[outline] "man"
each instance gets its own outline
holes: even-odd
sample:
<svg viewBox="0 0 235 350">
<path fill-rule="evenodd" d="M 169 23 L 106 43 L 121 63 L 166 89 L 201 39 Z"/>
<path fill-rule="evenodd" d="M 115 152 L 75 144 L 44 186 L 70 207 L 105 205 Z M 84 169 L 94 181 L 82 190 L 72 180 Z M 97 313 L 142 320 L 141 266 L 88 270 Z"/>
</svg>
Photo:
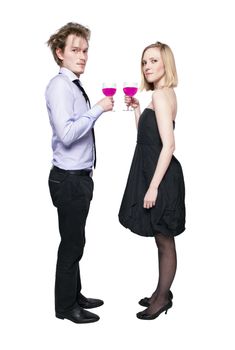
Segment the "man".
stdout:
<svg viewBox="0 0 235 350">
<path fill-rule="evenodd" d="M 53 134 L 52 138 L 53 164 L 49 177 L 49 187 L 53 203 L 57 208 L 61 240 L 58 251 L 55 287 L 55 305 L 56 317 L 70 320 L 76 323 L 86 323 L 98 321 L 99 316 L 86 310 L 95 307 L 102 306 L 103 300 L 87 298 L 81 294 L 81 281 L 79 263 L 82 257 L 85 243 L 85 226 L 93 191 L 92 169 L 96 159 L 94 132 L 94 125 L 96 121 L 103 112 L 113 110 L 113 97 L 105 97 L 91 108 L 89 99 L 84 90 L 79 79 L 84 72 L 88 56 L 88 43 L 90 36 L 90 29 L 76 23 L 68 23 L 49 38 L 48 45 L 51 49 L 56 62 L 60 67 L 59 73 L 49 83 L 46 90 L 46 103 Z"/>
</svg>

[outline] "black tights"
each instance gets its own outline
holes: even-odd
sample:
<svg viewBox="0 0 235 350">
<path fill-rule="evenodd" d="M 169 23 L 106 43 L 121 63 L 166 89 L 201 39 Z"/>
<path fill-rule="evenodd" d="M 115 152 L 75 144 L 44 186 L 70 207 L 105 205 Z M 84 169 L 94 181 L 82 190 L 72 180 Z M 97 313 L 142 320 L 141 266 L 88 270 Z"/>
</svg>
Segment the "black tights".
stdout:
<svg viewBox="0 0 235 350">
<path fill-rule="evenodd" d="M 153 313 L 163 306 L 167 304 L 169 300 L 168 295 L 169 291 L 175 276 L 177 264 L 177 260 L 174 237 L 169 237 L 162 234 L 156 234 L 155 239 L 158 249 L 159 271 L 159 277 L 157 287 L 151 297 L 150 302 L 150 306 L 148 309 L 149 313 Z"/>
</svg>

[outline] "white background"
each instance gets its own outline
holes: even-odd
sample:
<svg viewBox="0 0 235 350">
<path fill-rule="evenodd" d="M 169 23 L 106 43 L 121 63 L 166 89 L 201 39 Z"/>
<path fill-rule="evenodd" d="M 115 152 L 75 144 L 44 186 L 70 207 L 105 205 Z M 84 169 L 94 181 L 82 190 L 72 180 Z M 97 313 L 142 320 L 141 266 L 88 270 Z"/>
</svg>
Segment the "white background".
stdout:
<svg viewBox="0 0 235 350">
<path fill-rule="evenodd" d="M 1 1 L 0 17 L 1 37 L 1 161 L 1 182 L 0 309 L 2 349 L 122 349 L 211 349 L 216 348 L 234 349 L 234 231 L 234 82 L 234 13 L 231 0 L 215 1 L 115 1 L 39 1 Z M 59 242 L 56 211 L 51 202 L 47 185 L 47 179 L 51 162 L 51 132 L 44 100 L 44 90 L 50 78 L 57 74 L 58 68 L 45 44 L 51 34 L 70 20 L 89 26 L 92 32 L 90 41 L 89 60 L 82 80 L 93 104 L 102 98 L 101 85 L 107 79 L 115 81 L 118 85 L 115 108 L 117 112 L 102 114 L 96 125 L 96 133 L 98 157 L 94 178 L 95 190 L 87 225 L 87 242 L 82 264 L 83 293 L 88 296 L 104 298 L 105 305 L 95 311 L 102 317 L 98 323 L 81 326 L 54 318 L 54 278 L 57 249 Z M 157 283 L 157 252 L 153 239 L 140 237 L 120 226 L 117 216 L 136 141 L 136 133 L 133 114 L 122 111 L 123 107 L 122 82 L 130 79 L 140 81 L 140 58 L 143 48 L 156 40 L 168 43 L 175 54 L 180 86 L 176 89 L 179 107 L 176 125 L 176 156 L 182 164 L 186 181 L 187 230 L 176 239 L 178 254 L 178 270 L 173 286 L 174 304 L 169 313 L 149 322 L 138 320 L 134 314 L 142 309 L 138 304 L 139 298 L 150 295 Z M 149 94 L 138 94 L 143 109 L 149 101 Z"/>
</svg>

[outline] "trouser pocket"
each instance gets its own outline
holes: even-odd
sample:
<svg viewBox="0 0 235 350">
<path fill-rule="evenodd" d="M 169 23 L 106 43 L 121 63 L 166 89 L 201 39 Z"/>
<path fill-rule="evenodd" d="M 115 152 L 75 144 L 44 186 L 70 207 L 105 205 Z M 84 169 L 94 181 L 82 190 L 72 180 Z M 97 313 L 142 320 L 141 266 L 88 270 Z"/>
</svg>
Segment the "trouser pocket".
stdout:
<svg viewBox="0 0 235 350">
<path fill-rule="evenodd" d="M 66 180 L 69 174 L 55 171 L 52 169 L 50 172 L 48 181 L 51 198 L 54 205 L 54 206 L 58 207 L 61 204 L 66 201 L 66 199 L 64 195 L 67 191 L 65 190 L 66 184 Z"/>
</svg>

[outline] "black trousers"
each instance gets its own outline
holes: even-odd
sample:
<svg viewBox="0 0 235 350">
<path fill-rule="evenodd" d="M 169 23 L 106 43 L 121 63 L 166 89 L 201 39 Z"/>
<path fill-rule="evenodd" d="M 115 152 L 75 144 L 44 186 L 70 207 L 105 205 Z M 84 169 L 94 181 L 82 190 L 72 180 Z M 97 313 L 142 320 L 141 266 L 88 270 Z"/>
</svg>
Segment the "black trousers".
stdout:
<svg viewBox="0 0 235 350">
<path fill-rule="evenodd" d="M 76 305 L 81 289 L 81 281 L 79 263 L 82 257 L 85 243 L 85 226 L 88 213 L 93 192 L 93 180 L 87 173 L 80 175 L 75 172 L 71 174 L 69 171 L 61 170 L 55 167 L 50 171 L 49 180 L 49 187 L 52 200 L 54 205 L 57 209 L 58 215 L 59 229 L 61 240 L 58 251 L 56 270 L 55 291 L 55 307 L 56 311 L 65 311 L 71 309 Z"/>
</svg>

